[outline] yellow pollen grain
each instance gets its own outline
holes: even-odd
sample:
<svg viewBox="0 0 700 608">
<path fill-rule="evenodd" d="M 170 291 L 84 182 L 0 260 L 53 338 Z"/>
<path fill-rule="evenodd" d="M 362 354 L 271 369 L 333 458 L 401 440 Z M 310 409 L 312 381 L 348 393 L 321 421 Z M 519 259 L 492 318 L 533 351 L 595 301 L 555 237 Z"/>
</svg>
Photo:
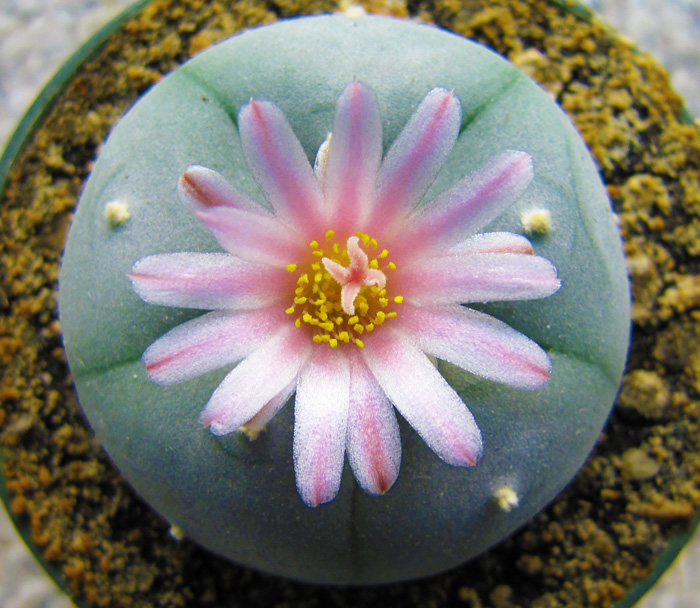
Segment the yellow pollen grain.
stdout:
<svg viewBox="0 0 700 608">
<path fill-rule="evenodd" d="M 318 257 L 322 257 L 324 256 L 324 252 L 321 250 L 315 250 L 311 253 L 314 255 Z"/>
<path fill-rule="evenodd" d="M 289 264 L 286 266 L 286 270 L 289 272 L 295 272 L 297 268 L 297 265 L 295 264 Z"/>
<path fill-rule="evenodd" d="M 320 283 L 323 277 L 323 276 L 321 272 L 317 272 L 314 277 L 314 282 L 316 283 Z"/>
<path fill-rule="evenodd" d="M 355 316 L 353 316 L 348 319 L 348 323 L 349 325 L 353 325 L 359 322 L 359 318 L 356 314 Z"/>
<path fill-rule="evenodd" d="M 387 312 L 387 317 L 390 318 L 396 318 L 398 314 L 397 312 L 389 312 L 388 314 Z"/>
<path fill-rule="evenodd" d="M 321 264 L 316 262 L 311 265 L 311 268 L 316 271 L 320 271 L 321 267 Z"/>
<path fill-rule="evenodd" d="M 365 327 L 361 324 L 358 323 L 354 325 L 353 329 L 355 332 L 360 334 L 364 332 Z"/>
<path fill-rule="evenodd" d="M 371 238 L 370 240 L 370 244 L 371 244 L 373 248 L 377 248 L 378 247 L 378 243 L 376 239 L 375 238 Z"/>
<path fill-rule="evenodd" d="M 378 311 L 374 322 L 376 325 L 380 325 L 384 323 L 386 316 L 384 312 L 382 311 Z"/>
<path fill-rule="evenodd" d="M 394 270 L 396 269 L 396 265 L 392 262 L 389 262 L 388 267 L 389 269 Z"/>
<path fill-rule="evenodd" d="M 357 306 L 361 315 L 366 315 L 369 310 L 369 305 L 365 302 L 360 302 Z"/>
<path fill-rule="evenodd" d="M 293 314 L 295 311 L 295 307 L 293 306 L 285 310 L 286 314 Z"/>
<path fill-rule="evenodd" d="M 372 259 L 369 263 L 369 267 L 374 269 L 378 269 L 379 268 L 379 264 L 377 260 L 376 259 Z"/>
<path fill-rule="evenodd" d="M 330 344 L 331 348 L 336 348 L 338 344 L 338 340 L 334 338 L 331 338 L 329 341 L 329 346 Z"/>
<path fill-rule="evenodd" d="M 404 299 L 403 296 L 397 296 L 395 297 L 394 298 L 394 302 L 399 304 L 402 303 Z"/>
<path fill-rule="evenodd" d="M 381 253 L 380 253 L 378 257 L 383 259 L 387 257 L 389 252 L 388 251 L 387 249 L 383 249 Z"/>
<path fill-rule="evenodd" d="M 334 327 L 335 327 L 333 323 L 328 321 L 321 323 L 319 323 L 319 327 L 327 331 L 333 331 Z"/>
<path fill-rule="evenodd" d="M 309 278 L 308 274 L 304 274 L 297 280 L 298 285 L 304 285 L 309 283 Z"/>
<path fill-rule="evenodd" d="M 369 323 L 365 325 L 365 329 L 369 332 L 373 331 L 374 327 L 374 325 L 373 323 Z"/>
<path fill-rule="evenodd" d="M 312 315 L 308 313 L 304 313 L 302 318 L 305 323 L 311 323 L 312 319 L 313 319 Z"/>
<path fill-rule="evenodd" d="M 296 297 L 293 301 L 297 304 L 304 304 L 308 301 L 307 297 Z"/>
<path fill-rule="evenodd" d="M 301 326 L 301 324 L 302 320 L 300 317 L 295 320 L 295 326 L 298 330 Z"/>
<path fill-rule="evenodd" d="M 312 249 L 316 249 L 319 245 L 319 243 L 315 240 L 314 240 L 310 242 L 309 245 Z"/>
<path fill-rule="evenodd" d="M 348 332 L 347 331 L 343 331 L 338 334 L 338 338 L 346 343 L 348 343 L 350 338 L 350 336 Z"/>
<path fill-rule="evenodd" d="M 355 343 L 358 347 L 363 348 L 364 348 L 364 343 L 363 341 L 359 339 L 355 339 Z"/>
<path fill-rule="evenodd" d="M 386 307 L 389 303 L 389 300 L 386 298 L 379 298 L 379 302 L 382 307 Z"/>
<path fill-rule="evenodd" d="M 333 238 L 335 233 L 334 230 L 328 230 L 325 235 L 326 239 L 329 241 Z"/>
<path fill-rule="evenodd" d="M 334 320 L 337 325 L 338 325 L 342 324 L 343 320 L 343 317 L 339 316 L 337 318 L 336 316 Z"/>
</svg>

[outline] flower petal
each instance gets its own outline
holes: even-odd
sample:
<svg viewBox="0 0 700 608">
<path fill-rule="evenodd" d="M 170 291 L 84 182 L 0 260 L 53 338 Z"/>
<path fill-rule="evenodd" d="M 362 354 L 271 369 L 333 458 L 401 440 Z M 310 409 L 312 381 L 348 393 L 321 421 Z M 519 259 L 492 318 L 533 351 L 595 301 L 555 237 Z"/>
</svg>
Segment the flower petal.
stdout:
<svg viewBox="0 0 700 608">
<path fill-rule="evenodd" d="M 460 466 L 473 466 L 479 458 L 482 450 L 481 435 L 473 417 L 459 396 L 450 386 L 431 362 L 406 336 L 388 327 L 383 327 L 381 332 L 375 332 L 365 339 L 365 347 L 362 352 L 365 361 L 385 393 L 402 415 L 421 436 L 431 449 L 449 464 Z"/>
<path fill-rule="evenodd" d="M 281 301 L 287 289 L 292 288 L 294 280 L 286 270 L 245 262 L 231 255 L 219 253 L 174 253 L 148 256 L 136 262 L 129 275 L 136 293 L 148 303 L 169 306 L 210 310 L 223 308 L 232 309 L 255 308 Z"/>
<path fill-rule="evenodd" d="M 280 267 L 284 267 L 298 259 L 303 250 L 304 242 L 299 234 L 292 230 L 272 215 L 256 213 L 225 206 L 219 206 L 196 212 L 197 217 L 204 223 L 222 247 L 230 253 L 248 261 Z"/>
<path fill-rule="evenodd" d="M 216 311 L 203 315 L 176 327 L 154 342 L 143 354 L 142 361 L 150 379 L 154 382 L 165 385 L 181 382 L 234 363 L 244 358 L 264 341 L 284 320 L 284 312 L 276 307 L 240 312 L 224 311 Z"/>
<path fill-rule="evenodd" d="M 348 458 L 358 483 L 364 491 L 376 495 L 382 495 L 391 488 L 398 477 L 401 458 L 401 445 L 398 423 L 391 403 L 359 355 L 350 356 L 350 403 L 347 438 L 347 448 Z"/>
<path fill-rule="evenodd" d="M 500 215 L 520 197 L 532 180 L 533 174 L 531 156 L 524 152 L 514 151 L 506 151 L 475 172 L 461 180 L 427 204 L 418 209 L 408 220 L 402 231 L 400 243 L 404 243 L 412 251 L 421 252 L 430 247 L 448 248 L 470 235 L 480 230 Z M 395 245 L 392 249 L 392 255 L 401 257 L 402 253 Z"/>
<path fill-rule="evenodd" d="M 487 253 L 510 253 L 533 254 L 534 251 L 531 242 L 525 237 L 517 234 L 506 232 L 489 232 L 476 234 L 462 241 L 447 251 L 448 254 Z"/>
<path fill-rule="evenodd" d="M 285 324 L 261 346 L 255 350 L 229 373 L 215 391 L 200 415 L 200 422 L 209 428 L 214 435 L 222 435 L 235 431 L 251 419 L 271 400 L 277 396 L 293 381 L 309 356 L 311 345 L 306 333 L 300 331 L 290 324 Z"/>
<path fill-rule="evenodd" d="M 453 93 L 441 88 L 436 88 L 429 92 L 392 145 L 380 169 L 377 182 L 377 199 L 372 218 L 372 233 L 379 238 L 381 231 L 373 226 L 389 227 L 397 216 L 409 213 L 421 199 L 436 176 L 455 143 L 461 122 L 461 106 L 457 98 Z"/>
<path fill-rule="evenodd" d="M 272 102 L 252 100 L 239 111 L 238 124 L 242 146 L 249 168 L 277 215 L 299 230 L 315 234 L 323 230 L 323 198 L 309 161 L 299 141 L 281 110 Z"/>
<path fill-rule="evenodd" d="M 324 180 L 325 198 L 332 224 L 337 231 L 352 233 L 363 224 L 373 204 L 377 175 L 381 161 L 382 151 L 382 126 L 378 102 L 373 90 L 361 82 L 353 81 L 345 88 L 338 101 Z"/>
<path fill-rule="evenodd" d="M 350 391 L 350 376 L 348 360 L 340 350 L 332 350 L 322 346 L 325 352 L 312 356 L 300 374 L 297 389 L 295 410 L 294 445 L 294 461 L 297 489 L 304 503 L 312 508 L 329 501 L 336 496 L 340 485 L 343 467 Z"/>
<path fill-rule="evenodd" d="M 287 402 L 295 392 L 297 385 L 296 377 L 292 382 L 279 393 L 269 401 L 249 420 L 243 425 L 246 429 L 254 431 L 262 429 L 279 411 Z"/>
<path fill-rule="evenodd" d="M 443 308 L 427 307 L 415 307 L 405 303 L 397 320 L 403 330 L 409 333 L 420 349 L 434 356 L 454 364 L 476 375 L 522 389 L 537 389 L 549 380 L 551 372 L 551 362 L 545 351 L 533 341 L 503 322 L 483 313 L 454 304 Z"/>
<path fill-rule="evenodd" d="M 259 203 L 242 193 L 217 172 L 201 166 L 194 165 L 187 168 L 178 183 L 178 193 L 182 201 L 189 207 L 196 211 L 221 206 L 236 208 L 251 212 L 268 213 Z"/>
<path fill-rule="evenodd" d="M 527 254 L 507 253 L 468 253 L 434 257 L 417 264 L 394 278 L 395 290 L 414 303 L 423 305 L 436 304 L 537 299 L 551 295 L 557 291 L 561 285 L 556 269 L 550 261 L 542 257 Z"/>
</svg>

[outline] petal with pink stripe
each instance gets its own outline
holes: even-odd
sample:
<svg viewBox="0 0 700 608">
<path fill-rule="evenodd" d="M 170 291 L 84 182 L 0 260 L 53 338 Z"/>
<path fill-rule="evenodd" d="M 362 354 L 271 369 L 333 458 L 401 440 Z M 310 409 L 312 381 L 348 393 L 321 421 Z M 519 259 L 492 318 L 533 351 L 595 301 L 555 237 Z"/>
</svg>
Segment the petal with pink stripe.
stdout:
<svg viewBox="0 0 700 608">
<path fill-rule="evenodd" d="M 279 393 L 264 405 L 262 409 L 242 426 L 251 431 L 262 429 L 279 411 L 287 402 L 295 392 L 297 384 L 296 377 L 292 382 Z"/>
<path fill-rule="evenodd" d="M 293 277 L 285 270 L 243 261 L 231 255 L 220 253 L 175 253 L 148 256 L 136 262 L 129 275 L 136 293 L 148 303 L 177 307 L 203 309 L 237 309 L 262 307 L 283 300 L 294 284 Z"/>
<path fill-rule="evenodd" d="M 220 206 L 236 208 L 251 212 L 264 213 L 268 212 L 260 204 L 241 192 L 217 172 L 201 166 L 193 165 L 188 168 L 181 177 L 178 184 L 178 193 L 181 199 L 187 206 L 196 211 Z"/>
<path fill-rule="evenodd" d="M 534 251 L 531 242 L 525 237 L 517 234 L 506 232 L 492 232 L 488 233 L 481 233 L 470 236 L 452 247 L 445 253 L 450 254 L 487 253 L 508 253 L 533 254 Z"/>
<path fill-rule="evenodd" d="M 537 299 L 552 295 L 560 288 L 561 282 L 557 277 L 557 271 L 553 264 L 545 258 L 527 254 L 505 253 L 460 254 L 437 256 L 423 260 L 396 276 L 394 283 L 396 291 L 414 303 L 423 305 L 438 304 Z"/>
<path fill-rule="evenodd" d="M 539 345 L 505 323 L 484 313 L 456 305 L 441 307 L 415 307 L 405 303 L 396 321 L 423 351 L 454 364 L 476 375 L 522 389 L 538 389 L 549 380 L 552 368 L 549 357 Z"/>
<path fill-rule="evenodd" d="M 429 92 L 392 145 L 380 169 L 378 176 L 376 202 L 372 216 L 372 233 L 379 238 L 392 224 L 397 217 L 410 213 L 423 196 L 435 178 L 455 143 L 461 122 L 461 105 L 454 93 L 437 87 Z"/>
<path fill-rule="evenodd" d="M 320 345 L 324 352 L 311 357 L 299 376 L 295 406 L 294 446 L 293 450 L 297 489 L 304 503 L 311 507 L 315 507 L 336 497 L 341 481 L 344 459 L 350 390 L 350 374 L 348 360 L 341 351 Z"/>
<path fill-rule="evenodd" d="M 420 208 L 409 218 L 398 243 L 392 249 L 392 256 L 404 257 L 401 245 L 417 253 L 432 247 L 445 249 L 482 229 L 518 200 L 532 180 L 533 174 L 531 156 L 520 151 L 506 151 L 483 167 L 461 180 L 430 202 Z"/>
<path fill-rule="evenodd" d="M 244 358 L 260 345 L 276 329 L 284 322 L 284 312 L 277 307 L 238 312 L 226 311 L 215 311 L 201 316 L 176 327 L 154 342 L 143 354 L 142 361 L 150 379 L 156 383 L 166 385 L 181 382 L 234 363 Z"/>
<path fill-rule="evenodd" d="M 299 233 L 292 230 L 272 215 L 256 213 L 225 206 L 217 206 L 195 212 L 197 217 L 203 222 L 225 250 L 245 260 L 272 266 L 283 267 L 297 260 L 302 253 L 305 242 Z"/>
<path fill-rule="evenodd" d="M 472 415 L 457 393 L 450 386 L 424 353 L 417 348 L 414 343 L 401 333 L 388 327 L 383 327 L 381 332 L 374 332 L 365 339 L 365 347 L 362 352 L 365 361 L 384 392 L 403 416 L 419 434 L 433 451 L 450 464 L 458 466 L 473 466 L 480 457 L 482 450 L 481 434 Z"/>
<path fill-rule="evenodd" d="M 373 204 L 377 175 L 381 161 L 382 151 L 382 126 L 378 102 L 373 90 L 359 81 L 353 81 L 345 88 L 338 101 L 324 180 L 325 198 L 332 224 L 337 231 L 352 233 L 363 225 Z"/>
<path fill-rule="evenodd" d="M 307 156 L 282 111 L 273 102 L 252 100 L 243 106 L 238 115 L 238 124 L 243 151 L 249 167 L 265 196 L 278 215 L 297 229 L 308 234 L 315 234 L 323 229 L 323 198 Z"/>
<path fill-rule="evenodd" d="M 200 415 L 200 421 L 204 426 L 208 426 L 214 435 L 224 435 L 238 429 L 255 416 L 268 402 L 276 397 L 294 380 L 309 356 L 311 344 L 306 333 L 300 331 L 290 324 L 285 324 L 271 337 L 234 368 L 224 379 L 214 392 Z"/>
<path fill-rule="evenodd" d="M 364 491 L 376 495 L 382 495 L 391 488 L 398 477 L 401 458 L 401 446 L 399 429 L 395 414 L 391 403 L 358 353 L 350 357 L 350 405 L 347 438 L 347 451 L 349 461 L 357 481 Z"/>
</svg>

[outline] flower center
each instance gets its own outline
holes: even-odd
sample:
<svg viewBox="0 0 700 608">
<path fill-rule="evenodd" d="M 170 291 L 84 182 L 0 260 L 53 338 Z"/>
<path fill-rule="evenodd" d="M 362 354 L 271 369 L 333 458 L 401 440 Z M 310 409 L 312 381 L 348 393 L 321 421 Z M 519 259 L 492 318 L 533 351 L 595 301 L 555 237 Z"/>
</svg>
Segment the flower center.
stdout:
<svg viewBox="0 0 700 608">
<path fill-rule="evenodd" d="M 290 315 L 296 315 L 295 325 L 298 329 L 306 325 L 311 329 L 314 342 L 335 348 L 341 343 L 353 343 L 361 348 L 365 347 L 361 335 L 373 330 L 398 314 L 396 308 L 403 300 L 402 296 L 389 297 L 387 289 L 387 275 L 397 268 L 388 258 L 387 249 L 380 250 L 376 240 L 361 232 L 349 237 L 343 247 L 335 240 L 333 229 L 326 232 L 324 248 L 316 240 L 310 243 L 311 261 L 306 265 L 288 264 L 287 271 L 299 274 L 292 304 L 285 312 Z"/>
</svg>

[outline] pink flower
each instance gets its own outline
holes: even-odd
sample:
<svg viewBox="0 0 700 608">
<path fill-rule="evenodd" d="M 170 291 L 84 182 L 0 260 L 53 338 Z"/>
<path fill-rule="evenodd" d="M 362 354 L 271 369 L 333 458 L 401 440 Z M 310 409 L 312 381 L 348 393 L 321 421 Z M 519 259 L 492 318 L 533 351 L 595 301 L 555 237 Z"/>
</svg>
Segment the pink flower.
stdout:
<svg viewBox="0 0 700 608">
<path fill-rule="evenodd" d="M 561 285 L 552 263 L 534 254 L 528 239 L 512 233 L 476 233 L 516 201 L 532 179 L 531 157 L 524 152 L 506 151 L 429 202 L 418 205 L 455 143 L 461 122 L 461 105 L 453 93 L 439 88 L 428 93 L 382 161 L 382 129 L 377 97 L 367 85 L 353 80 L 338 99 L 332 137 L 321 148 L 314 170 L 281 110 L 271 102 L 252 100 L 241 109 L 237 120 L 246 161 L 270 206 L 266 207 L 244 195 L 214 171 L 198 166 L 189 167 L 178 183 L 181 198 L 212 233 L 227 253 L 178 253 L 148 256 L 136 263 L 130 276 L 137 294 L 149 303 L 213 311 L 174 328 L 146 349 L 142 360 L 152 381 L 162 384 L 177 383 L 238 362 L 213 393 L 199 419 L 216 435 L 261 429 L 296 391 L 293 454 L 298 492 L 305 503 L 311 507 L 332 500 L 338 492 L 346 453 L 358 484 L 371 495 L 387 492 L 398 476 L 402 448 L 394 406 L 441 459 L 455 466 L 474 466 L 482 451 L 481 435 L 472 415 L 427 355 L 451 362 L 478 376 L 523 389 L 537 389 L 550 379 L 550 358 L 537 344 L 499 320 L 460 303 L 531 299 L 552 295 Z"/>
</svg>

